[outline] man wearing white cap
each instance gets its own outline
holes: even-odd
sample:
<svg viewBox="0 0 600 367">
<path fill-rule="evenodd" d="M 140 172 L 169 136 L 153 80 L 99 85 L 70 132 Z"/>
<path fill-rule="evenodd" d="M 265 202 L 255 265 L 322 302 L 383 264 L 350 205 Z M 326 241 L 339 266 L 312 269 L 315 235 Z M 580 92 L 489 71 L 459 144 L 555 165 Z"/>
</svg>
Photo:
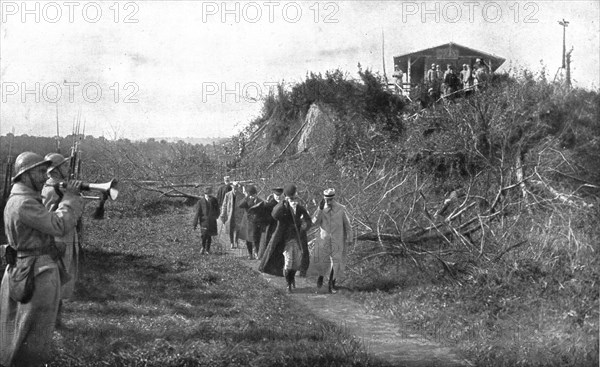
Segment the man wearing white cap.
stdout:
<svg viewBox="0 0 600 367">
<path fill-rule="evenodd" d="M 313 217 L 313 224 L 319 226 L 320 230 L 315 243 L 315 247 L 310 262 L 309 275 L 318 275 L 317 287 L 321 288 L 323 284 L 324 276 L 329 275 L 328 286 L 329 293 L 336 293 L 336 287 L 335 283 L 337 279 L 342 279 L 344 275 L 345 265 L 345 256 L 347 251 L 347 247 L 352 243 L 352 230 L 345 206 L 335 201 L 335 189 L 330 188 L 323 191 L 324 197 L 315 213 Z"/>
</svg>

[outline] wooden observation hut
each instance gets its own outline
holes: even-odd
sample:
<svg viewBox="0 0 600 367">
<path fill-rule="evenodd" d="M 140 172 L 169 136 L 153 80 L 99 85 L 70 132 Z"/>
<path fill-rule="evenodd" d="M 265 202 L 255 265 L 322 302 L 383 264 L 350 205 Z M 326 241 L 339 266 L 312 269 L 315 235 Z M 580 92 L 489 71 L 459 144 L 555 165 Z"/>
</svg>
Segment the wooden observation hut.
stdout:
<svg viewBox="0 0 600 367">
<path fill-rule="evenodd" d="M 458 74 L 461 72 L 463 63 L 473 67 L 475 61 L 479 58 L 483 60 L 492 72 L 499 68 L 505 61 L 504 58 L 491 54 L 454 43 L 451 42 L 434 47 L 397 56 L 394 57 L 394 65 L 398 65 L 402 70 L 405 76 L 404 85 L 404 90 L 409 91 L 411 87 L 419 84 L 423 82 L 432 64 L 440 65 L 440 70 L 444 72 L 448 64 L 453 65 Z"/>
</svg>

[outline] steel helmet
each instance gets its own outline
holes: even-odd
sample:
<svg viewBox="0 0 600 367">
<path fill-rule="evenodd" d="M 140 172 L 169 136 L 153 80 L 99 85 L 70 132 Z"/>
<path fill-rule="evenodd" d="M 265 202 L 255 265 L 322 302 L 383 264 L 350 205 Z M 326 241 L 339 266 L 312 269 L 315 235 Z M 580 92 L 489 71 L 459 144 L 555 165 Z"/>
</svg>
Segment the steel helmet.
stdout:
<svg viewBox="0 0 600 367">
<path fill-rule="evenodd" d="M 45 159 L 40 155 L 33 152 L 23 152 L 17 156 L 14 167 L 16 172 L 13 178 L 13 182 L 24 173 L 36 167 L 44 165 L 48 166 L 53 162 Z"/>
<path fill-rule="evenodd" d="M 45 160 L 50 161 L 51 161 L 51 164 L 48 169 L 48 173 L 70 160 L 70 158 L 66 158 L 60 154 L 58 153 L 48 153 L 44 158 Z"/>
</svg>

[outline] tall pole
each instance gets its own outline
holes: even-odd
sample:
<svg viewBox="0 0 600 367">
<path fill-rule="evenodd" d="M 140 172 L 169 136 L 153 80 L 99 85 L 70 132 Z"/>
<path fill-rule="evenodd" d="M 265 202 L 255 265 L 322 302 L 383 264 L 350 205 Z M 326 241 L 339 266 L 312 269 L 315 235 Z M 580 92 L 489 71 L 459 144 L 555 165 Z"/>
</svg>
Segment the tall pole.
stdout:
<svg viewBox="0 0 600 367">
<path fill-rule="evenodd" d="M 558 22 L 563 28 L 563 42 L 562 61 L 562 68 L 565 69 L 566 67 L 566 27 L 568 26 L 569 22 L 565 20 L 564 21 L 564 17 L 563 20 Z"/>
<path fill-rule="evenodd" d="M 566 54 L 566 83 L 568 87 L 571 87 L 571 66 L 570 68 L 571 62 L 571 54 L 573 51 L 573 46 L 570 51 Z"/>
<path fill-rule="evenodd" d="M 58 103 L 56 103 L 56 139 L 57 153 L 61 153 L 60 146 L 60 139 L 59 126 L 58 107 Z"/>
<path fill-rule="evenodd" d="M 384 50 L 385 45 L 384 32 L 382 27 L 382 57 L 383 69 L 383 73 L 386 84 L 386 90 L 388 86 L 387 85 L 388 81 L 386 72 L 385 61 L 385 48 Z"/>
</svg>

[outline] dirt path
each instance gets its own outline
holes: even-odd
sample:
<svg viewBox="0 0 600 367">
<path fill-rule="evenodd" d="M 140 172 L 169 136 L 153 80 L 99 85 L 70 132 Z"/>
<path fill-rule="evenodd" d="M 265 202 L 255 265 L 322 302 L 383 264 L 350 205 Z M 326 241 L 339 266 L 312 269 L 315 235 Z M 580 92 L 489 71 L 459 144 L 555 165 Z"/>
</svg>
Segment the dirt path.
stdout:
<svg viewBox="0 0 600 367">
<path fill-rule="evenodd" d="M 344 293 L 349 291 L 343 289 L 333 295 L 326 293 L 326 284 L 322 289 L 321 293 L 316 293 L 315 279 L 297 277 L 296 282 L 297 288 L 289 296 L 306 307 L 314 313 L 343 327 L 351 334 L 356 336 L 362 340 L 367 349 L 368 353 L 379 359 L 390 362 L 392 365 L 412 367 L 419 367 L 473 366 L 470 362 L 459 357 L 448 348 L 427 340 L 419 335 L 409 334 L 398 329 L 397 325 L 383 317 L 368 313 L 364 309 L 360 304 L 345 297 Z M 245 265 L 257 271 L 258 261 L 247 260 L 247 251 L 241 248 L 232 250 L 227 246 L 222 246 L 222 251 L 228 255 L 236 257 Z M 276 288 L 285 289 L 286 285 L 284 278 L 260 273 L 269 284 Z M 228 239 L 220 239 L 218 243 L 229 243 Z M 215 251 L 221 250 L 220 245 L 216 243 Z"/>
</svg>

